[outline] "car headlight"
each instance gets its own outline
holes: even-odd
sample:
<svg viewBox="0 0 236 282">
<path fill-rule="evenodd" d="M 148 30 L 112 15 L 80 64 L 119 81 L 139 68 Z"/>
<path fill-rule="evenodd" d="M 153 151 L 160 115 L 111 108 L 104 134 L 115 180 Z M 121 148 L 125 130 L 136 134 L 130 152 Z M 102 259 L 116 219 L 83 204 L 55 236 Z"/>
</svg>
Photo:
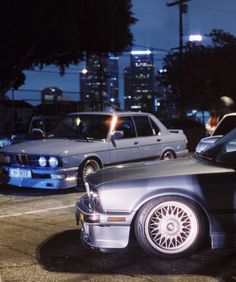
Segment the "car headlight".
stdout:
<svg viewBox="0 0 236 282">
<path fill-rule="evenodd" d="M 39 159 L 39 164 L 41 167 L 45 167 L 47 163 L 47 161 L 45 157 L 41 156 Z"/>
<path fill-rule="evenodd" d="M 58 159 L 55 157 L 50 157 L 49 160 L 49 165 L 54 168 L 58 166 Z"/>
<path fill-rule="evenodd" d="M 10 156 L 8 155 L 6 155 L 2 153 L 0 155 L 0 163 L 10 163 Z"/>
<path fill-rule="evenodd" d="M 10 141 L 12 140 L 5 139 L 4 140 L 0 140 L 0 147 L 3 147 L 10 146 L 12 142 Z"/>
</svg>

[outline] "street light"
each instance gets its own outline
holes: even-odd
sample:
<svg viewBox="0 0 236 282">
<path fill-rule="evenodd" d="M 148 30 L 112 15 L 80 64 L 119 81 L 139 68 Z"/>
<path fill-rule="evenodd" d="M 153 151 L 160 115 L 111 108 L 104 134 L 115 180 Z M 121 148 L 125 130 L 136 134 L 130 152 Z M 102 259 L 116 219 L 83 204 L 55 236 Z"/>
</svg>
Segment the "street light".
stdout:
<svg viewBox="0 0 236 282">
<path fill-rule="evenodd" d="M 189 41 L 192 42 L 201 42 L 203 39 L 202 35 L 198 34 L 191 34 L 193 35 L 189 35 Z"/>
<path fill-rule="evenodd" d="M 87 74 L 88 70 L 85 68 L 83 68 L 81 72 L 84 74 Z"/>
</svg>

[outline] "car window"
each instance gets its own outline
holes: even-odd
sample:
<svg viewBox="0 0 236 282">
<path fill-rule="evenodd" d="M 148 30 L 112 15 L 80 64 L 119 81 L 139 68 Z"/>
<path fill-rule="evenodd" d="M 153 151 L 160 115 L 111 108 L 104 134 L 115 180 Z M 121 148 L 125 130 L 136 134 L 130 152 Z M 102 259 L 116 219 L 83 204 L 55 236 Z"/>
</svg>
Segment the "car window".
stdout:
<svg viewBox="0 0 236 282">
<path fill-rule="evenodd" d="M 123 131 L 124 134 L 122 138 L 131 138 L 136 137 L 135 129 L 134 126 L 132 118 L 129 116 L 127 117 L 118 117 L 115 129 L 117 131 Z"/>
<path fill-rule="evenodd" d="M 44 131 L 44 129 L 43 120 L 41 119 L 35 119 L 34 121 L 33 119 L 31 130 L 34 129 L 40 129 Z"/>
<path fill-rule="evenodd" d="M 65 117 L 52 132 L 53 137 L 63 137 L 85 139 L 106 139 L 107 137 L 111 120 L 111 116 L 107 115 L 96 115 L 82 114 L 80 115 L 73 115 Z"/>
<path fill-rule="evenodd" d="M 225 149 L 227 153 L 232 152 L 236 152 L 236 139 L 235 139 L 231 141 L 226 145 L 226 149 Z"/>
<path fill-rule="evenodd" d="M 213 135 L 224 135 L 229 132 L 236 127 L 236 116 L 228 116 L 223 119 L 222 120 L 217 127 Z"/>
<path fill-rule="evenodd" d="M 230 165 L 235 166 L 236 164 L 236 139 L 232 139 L 231 141 L 223 145 L 220 152 L 218 154 L 215 161 L 223 163 L 227 165 Z"/>
<path fill-rule="evenodd" d="M 155 135 L 159 135 L 160 133 L 160 129 L 155 122 L 151 119 L 150 119 L 153 130 L 153 134 Z"/>
<path fill-rule="evenodd" d="M 47 118 L 45 119 L 44 120 L 45 129 L 46 133 L 48 133 L 54 129 L 57 125 L 59 121 L 59 119 Z"/>
<path fill-rule="evenodd" d="M 137 135 L 140 137 L 151 136 L 153 135 L 153 131 L 148 117 L 146 116 L 133 116 L 133 120 L 134 119 L 137 132 Z"/>
</svg>

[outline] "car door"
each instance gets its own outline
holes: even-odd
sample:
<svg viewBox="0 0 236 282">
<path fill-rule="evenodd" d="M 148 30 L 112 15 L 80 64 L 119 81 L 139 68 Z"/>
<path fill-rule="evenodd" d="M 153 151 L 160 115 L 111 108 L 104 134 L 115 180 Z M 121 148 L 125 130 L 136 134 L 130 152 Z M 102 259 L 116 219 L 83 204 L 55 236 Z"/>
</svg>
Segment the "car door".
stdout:
<svg viewBox="0 0 236 282">
<path fill-rule="evenodd" d="M 153 122 L 153 124 L 155 128 L 152 126 L 151 121 L 148 116 L 143 115 L 137 116 L 139 115 L 134 115 L 136 116 L 133 116 L 138 137 L 138 142 L 140 149 L 141 158 L 143 159 L 147 159 L 160 157 L 162 150 L 163 147 L 162 142 L 160 134 L 159 136 L 160 131 L 159 127 Z"/>
<path fill-rule="evenodd" d="M 114 140 L 113 144 L 113 148 L 111 151 L 110 160 L 111 158 L 111 163 L 132 162 L 140 159 L 140 150 L 138 140 L 136 134 L 135 128 L 132 117 L 130 116 L 118 116 L 114 130 L 117 131 L 122 131 L 123 133 L 123 137 L 119 139 Z"/>
</svg>

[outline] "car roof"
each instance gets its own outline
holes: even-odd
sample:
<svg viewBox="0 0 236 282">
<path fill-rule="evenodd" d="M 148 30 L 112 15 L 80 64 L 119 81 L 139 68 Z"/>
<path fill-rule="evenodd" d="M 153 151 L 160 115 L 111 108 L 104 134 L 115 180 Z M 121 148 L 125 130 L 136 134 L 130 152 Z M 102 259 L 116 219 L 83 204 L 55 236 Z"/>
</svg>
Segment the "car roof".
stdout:
<svg viewBox="0 0 236 282">
<path fill-rule="evenodd" d="M 67 116 L 74 115 L 103 115 L 117 116 L 132 115 L 151 115 L 150 113 L 142 112 L 133 112 L 129 111 L 119 112 L 114 112 L 104 111 L 102 112 L 76 112 L 67 114 Z"/>
<path fill-rule="evenodd" d="M 223 115 L 222 119 L 228 116 L 236 116 L 236 112 L 231 112 L 233 113 L 230 113 Z"/>
</svg>

